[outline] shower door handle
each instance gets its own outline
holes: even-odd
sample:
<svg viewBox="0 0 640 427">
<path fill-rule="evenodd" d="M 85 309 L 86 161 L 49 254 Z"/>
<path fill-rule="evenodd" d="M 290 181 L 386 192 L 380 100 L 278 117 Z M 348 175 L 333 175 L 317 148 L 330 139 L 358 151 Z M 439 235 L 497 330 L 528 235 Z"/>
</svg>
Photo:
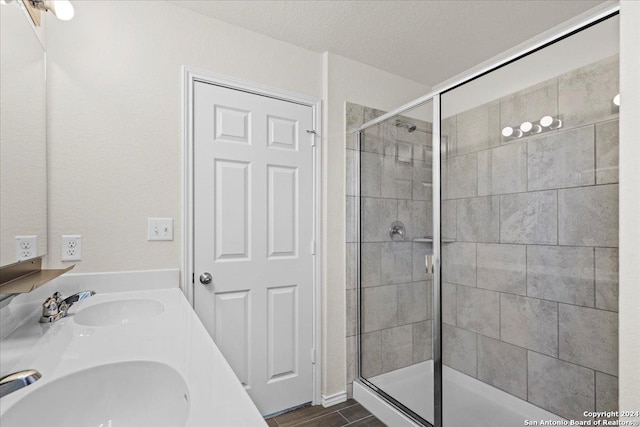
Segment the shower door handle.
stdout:
<svg viewBox="0 0 640 427">
<path fill-rule="evenodd" d="M 427 274 L 433 274 L 434 272 L 433 259 L 433 255 L 431 254 L 427 254 L 429 255 L 425 255 L 425 265 Z"/>
</svg>

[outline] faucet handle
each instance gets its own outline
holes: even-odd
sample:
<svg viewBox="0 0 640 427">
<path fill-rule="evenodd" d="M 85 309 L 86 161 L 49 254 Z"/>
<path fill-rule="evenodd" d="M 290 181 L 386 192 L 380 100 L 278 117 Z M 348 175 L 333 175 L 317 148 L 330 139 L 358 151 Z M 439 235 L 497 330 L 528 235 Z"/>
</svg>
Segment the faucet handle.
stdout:
<svg viewBox="0 0 640 427">
<path fill-rule="evenodd" d="M 52 316 L 58 314 L 59 310 L 59 299 L 55 298 L 55 294 L 52 296 L 47 298 L 43 304 L 43 316 Z"/>
<path fill-rule="evenodd" d="M 55 292 L 52 296 L 48 297 L 43 304 L 43 311 L 42 316 L 47 317 L 59 315 L 60 313 L 64 312 L 68 309 L 68 305 L 61 297 L 61 292 Z"/>
</svg>

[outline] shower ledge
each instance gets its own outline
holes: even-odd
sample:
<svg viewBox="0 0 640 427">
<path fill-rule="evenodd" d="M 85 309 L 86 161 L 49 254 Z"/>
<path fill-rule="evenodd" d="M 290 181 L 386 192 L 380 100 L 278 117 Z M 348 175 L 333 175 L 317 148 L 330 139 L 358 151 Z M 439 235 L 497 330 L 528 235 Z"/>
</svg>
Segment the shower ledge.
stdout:
<svg viewBox="0 0 640 427">
<path fill-rule="evenodd" d="M 413 242 L 420 243 L 433 243 L 433 238 L 427 237 L 423 237 L 425 238 L 415 238 L 414 237 Z M 446 238 L 444 238 L 440 240 L 443 243 L 453 243 L 457 240 Z"/>
</svg>

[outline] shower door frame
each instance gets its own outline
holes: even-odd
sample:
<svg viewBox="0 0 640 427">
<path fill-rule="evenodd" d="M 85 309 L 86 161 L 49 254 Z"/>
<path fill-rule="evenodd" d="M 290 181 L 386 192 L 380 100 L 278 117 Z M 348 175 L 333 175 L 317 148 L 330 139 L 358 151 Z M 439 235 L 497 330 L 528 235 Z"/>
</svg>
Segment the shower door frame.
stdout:
<svg viewBox="0 0 640 427">
<path fill-rule="evenodd" d="M 413 411 L 395 399 L 383 392 L 361 375 L 360 363 L 361 347 L 361 288 L 360 284 L 361 274 L 361 230 L 360 163 L 362 138 L 365 130 L 399 114 L 427 103 L 431 101 L 433 110 L 432 119 L 432 143 L 433 239 L 433 261 L 434 267 L 432 286 L 432 325 L 433 351 L 432 356 L 434 371 L 434 424 L 427 424 L 431 426 L 442 426 L 442 397 L 441 325 L 440 268 L 440 190 L 441 186 L 440 177 L 440 93 L 422 96 L 419 103 L 411 103 L 398 109 L 385 114 L 377 119 L 370 121 L 354 131 L 356 139 L 356 151 L 355 168 L 358 172 L 355 178 L 355 188 L 357 202 L 355 216 L 356 244 L 356 301 L 356 381 L 360 382 L 376 393 L 380 397 L 401 411 L 419 425 L 423 425 L 423 419 Z"/>
<path fill-rule="evenodd" d="M 432 335 L 434 378 L 434 414 L 433 427 L 442 427 L 443 401 L 442 370 L 442 324 L 441 301 L 441 214 L 440 206 L 441 198 L 441 160 L 440 99 L 443 94 L 573 35 L 620 13 L 620 5 L 618 1 L 604 3 L 589 10 L 477 66 L 434 87 L 432 91 L 376 118 L 364 124 L 353 131 L 356 137 L 356 207 L 355 220 L 357 248 L 356 255 L 356 291 L 357 295 L 356 344 L 356 382 L 369 389 L 384 401 L 418 424 L 422 424 L 422 418 L 399 402 L 379 390 L 361 375 L 360 359 L 361 353 L 361 257 L 360 249 L 361 237 L 360 152 L 363 132 L 367 129 L 428 102 L 433 101 L 432 130 L 432 160 L 433 222 L 433 261 L 434 267 L 432 293 Z"/>
</svg>

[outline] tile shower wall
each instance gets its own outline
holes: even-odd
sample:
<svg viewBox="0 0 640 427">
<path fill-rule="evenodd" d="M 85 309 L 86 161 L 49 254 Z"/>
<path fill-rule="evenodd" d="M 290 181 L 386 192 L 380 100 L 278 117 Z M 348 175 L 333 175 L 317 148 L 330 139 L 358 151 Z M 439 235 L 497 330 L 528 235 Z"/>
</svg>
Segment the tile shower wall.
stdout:
<svg viewBox="0 0 640 427">
<path fill-rule="evenodd" d="M 431 359 L 431 283 L 424 269 L 424 257 L 431 245 L 411 241 L 431 234 L 432 213 L 431 192 L 431 125 L 423 121 L 399 117 L 417 126 L 414 133 L 395 125 L 395 120 L 385 123 L 367 132 L 360 155 L 361 194 L 362 198 L 361 246 L 362 320 L 362 375 L 367 378 Z M 357 244 L 355 225 L 357 178 L 355 137 L 350 131 L 385 112 L 346 102 L 346 187 L 347 201 L 346 264 L 347 372 L 348 392 L 351 393 L 356 363 L 356 303 Z M 404 241 L 392 241 L 389 235 L 390 224 L 396 220 L 404 222 L 407 234 Z"/>
<path fill-rule="evenodd" d="M 617 410 L 618 332 L 618 130 L 617 109 L 611 101 L 618 92 L 618 57 L 612 57 L 443 120 L 443 195 L 442 212 L 443 236 L 456 241 L 443 244 L 443 362 L 448 366 L 566 418 L 581 419 L 585 410 Z M 539 119 L 544 115 L 562 116 L 563 128 L 512 141 L 502 139 L 501 128 Z"/>
</svg>

